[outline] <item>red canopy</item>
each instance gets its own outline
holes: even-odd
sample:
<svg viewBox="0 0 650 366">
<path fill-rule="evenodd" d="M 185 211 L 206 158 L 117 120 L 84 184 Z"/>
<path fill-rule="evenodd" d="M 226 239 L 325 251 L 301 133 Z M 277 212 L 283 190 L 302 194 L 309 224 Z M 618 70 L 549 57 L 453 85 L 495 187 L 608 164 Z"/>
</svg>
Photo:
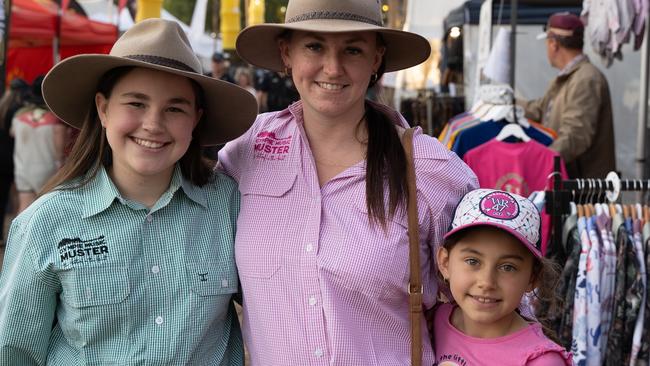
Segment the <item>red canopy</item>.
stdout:
<svg viewBox="0 0 650 366">
<path fill-rule="evenodd" d="M 6 82 L 16 77 L 20 77 L 31 82 L 36 75 L 44 74 L 52 67 L 54 58 L 52 47 L 56 32 L 58 5 L 53 1 L 49 0 L 12 0 L 9 36 L 9 47 L 6 62 Z M 116 25 L 93 21 L 68 9 L 61 18 L 61 29 L 59 43 L 61 59 L 81 53 L 108 53 L 117 38 L 118 33 Z"/>
</svg>

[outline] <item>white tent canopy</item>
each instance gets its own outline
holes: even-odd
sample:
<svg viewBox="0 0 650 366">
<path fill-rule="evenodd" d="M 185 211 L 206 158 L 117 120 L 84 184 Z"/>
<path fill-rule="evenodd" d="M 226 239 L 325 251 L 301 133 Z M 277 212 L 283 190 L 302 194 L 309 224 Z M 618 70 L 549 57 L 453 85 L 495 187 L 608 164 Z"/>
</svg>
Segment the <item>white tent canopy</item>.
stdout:
<svg viewBox="0 0 650 366">
<path fill-rule="evenodd" d="M 221 40 L 212 37 L 204 31 L 205 20 L 207 9 L 207 0 L 198 0 L 193 14 L 192 25 L 188 25 L 184 23 L 164 9 L 161 10 L 161 18 L 178 22 L 186 33 L 194 50 L 202 61 L 205 67 L 207 67 L 212 54 L 216 51 L 221 51 Z M 127 9 L 123 9 L 118 16 L 118 8 L 111 0 L 76 0 L 83 8 L 89 19 L 118 25 L 120 32 L 124 32 L 134 25 L 134 20 Z"/>
</svg>

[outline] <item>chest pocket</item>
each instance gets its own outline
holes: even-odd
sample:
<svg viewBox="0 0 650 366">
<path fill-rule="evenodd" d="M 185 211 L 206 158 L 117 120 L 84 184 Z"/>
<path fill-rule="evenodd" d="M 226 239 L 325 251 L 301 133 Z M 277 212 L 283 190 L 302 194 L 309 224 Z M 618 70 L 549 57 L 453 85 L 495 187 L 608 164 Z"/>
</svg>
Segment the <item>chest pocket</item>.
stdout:
<svg viewBox="0 0 650 366">
<path fill-rule="evenodd" d="M 77 268 L 60 273 L 60 279 L 62 286 L 62 300 L 72 307 L 78 308 L 116 304 L 123 302 L 128 296 L 130 291 L 128 271 L 125 267 L 113 266 L 97 266 L 99 267 Z"/>
<path fill-rule="evenodd" d="M 337 247 L 328 255 L 327 264 L 331 266 L 331 275 L 339 285 L 367 295 L 372 298 L 392 298 L 403 296 L 408 279 L 408 267 L 409 253 L 407 225 L 407 217 L 398 213 L 393 219 L 387 219 L 386 231 L 379 225 L 370 226 L 358 233 L 348 232 L 341 243 L 331 243 Z M 368 211 L 365 202 L 356 202 L 352 208 L 362 221 L 368 222 Z"/>
<path fill-rule="evenodd" d="M 228 261 L 222 261 L 220 262 L 194 262 L 186 263 L 186 272 L 187 278 L 191 286 L 191 291 L 202 297 L 232 294 L 237 292 L 239 286 L 236 272 L 234 264 Z"/>
<path fill-rule="evenodd" d="M 294 168 L 284 165 L 275 167 L 269 164 L 265 164 L 245 173 L 240 182 L 241 199 L 240 212 L 238 219 L 235 248 L 236 254 L 237 266 L 244 285 L 252 285 L 244 279 L 270 279 L 282 266 L 284 247 L 296 239 L 291 237 L 291 230 L 286 230 L 281 228 L 291 228 L 296 224 L 292 222 L 292 215 L 287 213 L 296 207 L 293 197 L 289 195 L 297 180 L 297 173 Z"/>
</svg>

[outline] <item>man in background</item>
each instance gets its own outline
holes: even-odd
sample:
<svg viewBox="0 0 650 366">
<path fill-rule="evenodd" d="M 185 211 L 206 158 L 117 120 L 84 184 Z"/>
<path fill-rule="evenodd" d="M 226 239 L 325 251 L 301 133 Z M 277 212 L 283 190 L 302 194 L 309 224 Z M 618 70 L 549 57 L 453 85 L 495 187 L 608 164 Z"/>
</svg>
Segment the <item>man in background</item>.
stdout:
<svg viewBox="0 0 650 366">
<path fill-rule="evenodd" d="M 216 52 L 212 55 L 211 62 L 211 71 L 208 75 L 214 78 L 218 79 L 232 83 L 236 83 L 229 71 L 230 67 L 228 54 L 224 53 Z"/>
<path fill-rule="evenodd" d="M 549 19 L 545 28 L 545 32 L 537 37 L 545 40 L 548 59 L 552 67 L 561 70 L 551 83 L 544 96 L 540 99 L 521 103 L 526 111 L 526 117 L 538 121 L 556 131 L 559 136 L 549 147 L 559 152 L 566 164 L 568 174 L 572 178 L 605 178 L 608 172 L 616 169 L 612 107 L 608 83 L 601 71 L 591 64 L 587 56 L 583 54 L 584 25 L 578 16 L 565 12 L 553 14 Z"/>
</svg>

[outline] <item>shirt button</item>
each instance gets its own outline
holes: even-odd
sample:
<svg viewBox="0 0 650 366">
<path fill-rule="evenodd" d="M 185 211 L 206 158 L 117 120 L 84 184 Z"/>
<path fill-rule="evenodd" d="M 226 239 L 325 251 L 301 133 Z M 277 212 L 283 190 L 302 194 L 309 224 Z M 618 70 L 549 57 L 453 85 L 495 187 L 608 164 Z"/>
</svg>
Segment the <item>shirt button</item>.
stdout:
<svg viewBox="0 0 650 366">
<path fill-rule="evenodd" d="M 221 287 L 223 288 L 227 288 L 229 285 L 229 281 L 227 279 L 223 279 L 221 282 Z"/>
<path fill-rule="evenodd" d="M 158 274 L 160 271 L 160 267 L 157 265 L 155 265 L 151 267 L 151 272 L 155 274 Z"/>
<path fill-rule="evenodd" d="M 153 221 L 153 218 L 151 214 L 148 214 L 146 217 L 146 221 L 150 223 L 151 222 Z"/>
<path fill-rule="evenodd" d="M 309 305 L 313 306 L 316 305 L 317 301 L 315 297 L 313 296 L 311 296 L 308 301 Z"/>
<path fill-rule="evenodd" d="M 156 316 L 155 323 L 158 325 L 162 325 L 164 321 L 163 317 L 162 316 L 158 316 L 157 318 Z"/>
<path fill-rule="evenodd" d="M 308 252 L 312 252 L 313 250 L 313 245 L 311 244 L 307 244 L 305 248 L 306 251 Z"/>
<path fill-rule="evenodd" d="M 320 357 L 324 356 L 322 355 L 324 354 L 322 349 L 318 348 L 317 348 L 314 353 L 316 357 L 320 358 Z"/>
</svg>

